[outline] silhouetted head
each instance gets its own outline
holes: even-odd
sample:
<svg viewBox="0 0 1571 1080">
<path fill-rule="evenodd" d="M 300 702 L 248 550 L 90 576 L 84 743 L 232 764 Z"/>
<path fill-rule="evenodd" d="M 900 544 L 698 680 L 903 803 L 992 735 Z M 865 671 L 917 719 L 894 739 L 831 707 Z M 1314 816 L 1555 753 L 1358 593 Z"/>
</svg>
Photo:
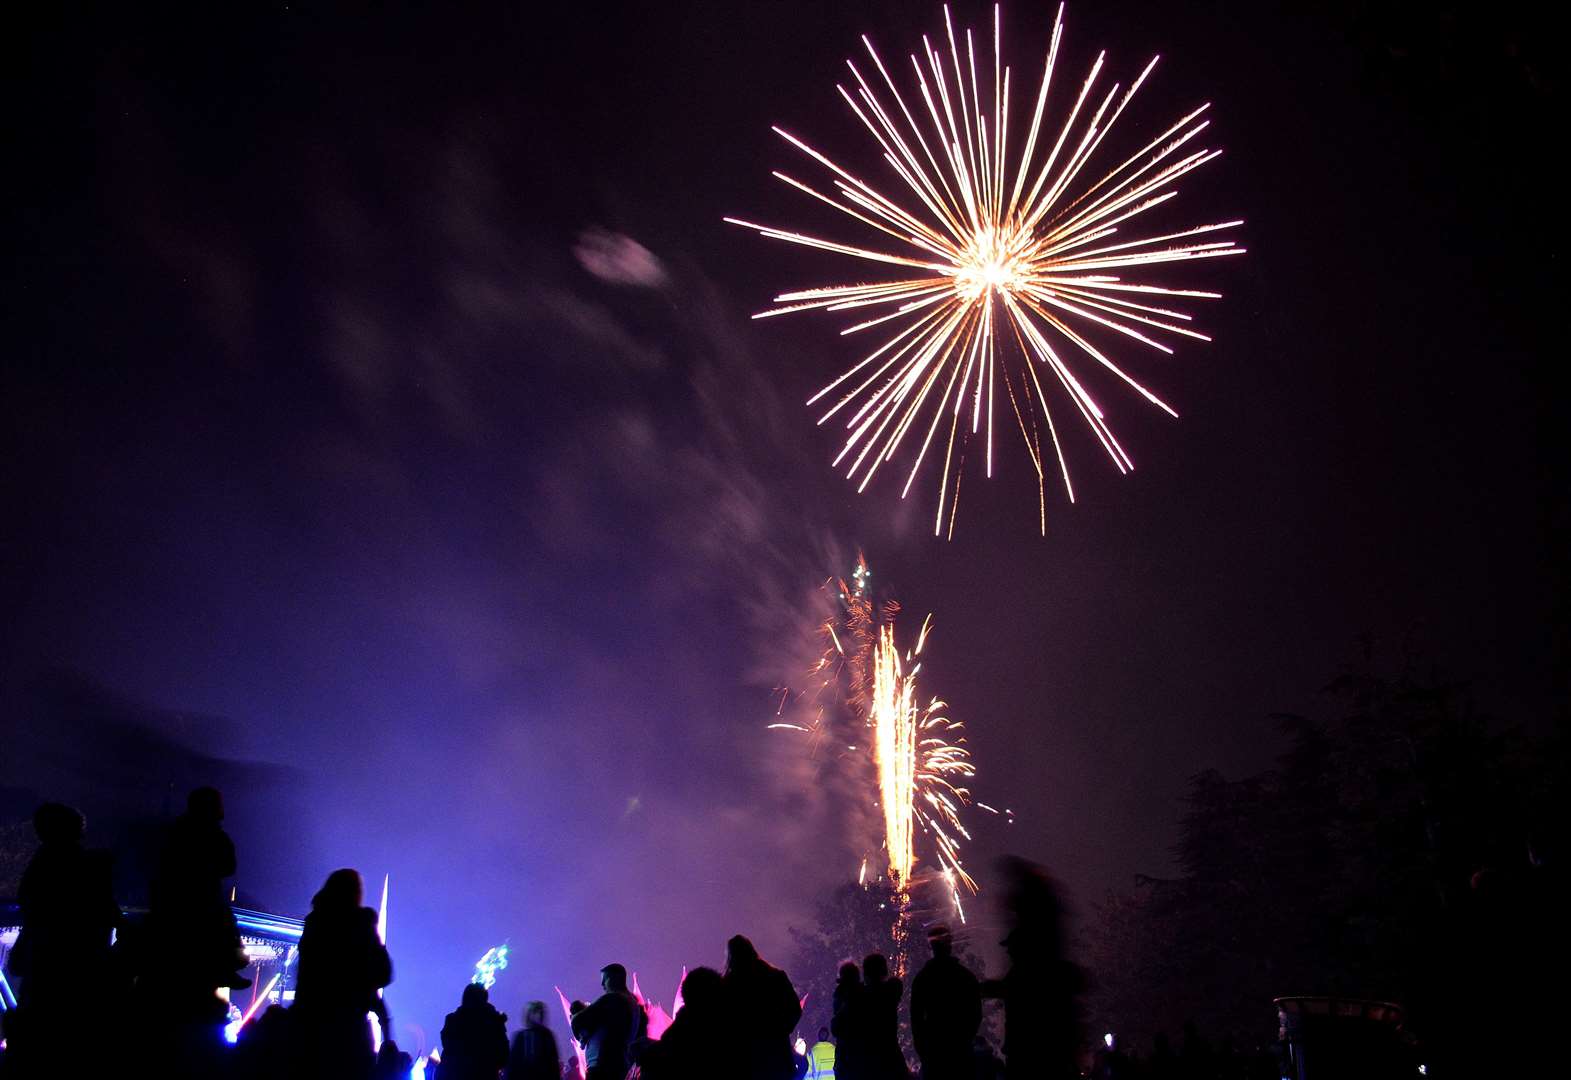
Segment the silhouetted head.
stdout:
<svg viewBox="0 0 1571 1080">
<path fill-rule="evenodd" d="M 859 983 L 861 978 L 859 966 L 853 961 L 849 960 L 842 962 L 838 970 L 838 983 Z"/>
<path fill-rule="evenodd" d="M 586 1003 L 581 1000 L 576 999 L 569 1004 L 569 1016 L 575 1016 L 587 1008 Z"/>
<path fill-rule="evenodd" d="M 332 909 L 359 908 L 363 901 L 363 882 L 358 871 L 351 868 L 342 868 L 332 872 L 322 887 L 312 899 L 313 910 Z"/>
<path fill-rule="evenodd" d="M 948 926 L 943 924 L 935 924 L 927 929 L 927 938 L 931 949 L 935 957 L 946 957 L 952 954 L 952 935 Z"/>
<path fill-rule="evenodd" d="M 888 977 L 888 963 L 886 957 L 876 952 L 868 955 L 864 958 L 862 969 L 865 982 L 872 983 L 880 981 Z"/>
<path fill-rule="evenodd" d="M 535 1025 L 544 1025 L 545 1021 L 546 1009 L 545 1003 L 541 1001 L 531 1001 L 526 1004 L 523 1011 L 526 1024 Z"/>
<path fill-rule="evenodd" d="M 482 985 L 475 983 L 469 983 L 464 988 L 461 998 L 461 1006 L 474 1007 L 487 1004 L 489 1000 L 488 990 Z"/>
<path fill-rule="evenodd" d="M 188 795 L 187 812 L 190 817 L 209 822 L 221 822 L 225 816 L 221 793 L 216 788 L 205 786 L 194 790 Z"/>
<path fill-rule="evenodd" d="M 35 833 L 42 844 L 49 846 L 66 846 L 80 844 L 85 832 L 85 818 L 75 808 L 59 803 L 44 803 L 37 808 L 33 817 Z"/>
<path fill-rule="evenodd" d="M 829 1040 L 830 1032 L 827 1027 L 820 1027 L 817 1038 L 819 1042 L 825 1042 Z"/>
<path fill-rule="evenodd" d="M 730 973 L 755 964 L 760 960 L 759 955 L 753 943 L 746 936 L 738 934 L 734 936 L 727 942 L 725 971 Z"/>
<path fill-rule="evenodd" d="M 627 972 L 623 965 L 616 963 L 605 965 L 600 971 L 602 988 L 608 992 L 625 991 L 627 986 Z"/>
<path fill-rule="evenodd" d="M 1064 955 L 1063 935 L 1064 911 L 1057 887 L 1041 867 L 1015 856 L 1006 856 L 1000 863 L 1000 876 L 1006 881 L 1005 905 L 1009 913 L 1011 930 L 1001 943 L 1014 963 L 1045 963 Z"/>
<path fill-rule="evenodd" d="M 724 991 L 723 977 L 719 972 L 707 967 L 698 967 L 689 972 L 681 984 L 681 993 L 684 1008 L 691 1004 L 702 1011 L 708 1011 L 718 1006 L 723 999 Z"/>
</svg>

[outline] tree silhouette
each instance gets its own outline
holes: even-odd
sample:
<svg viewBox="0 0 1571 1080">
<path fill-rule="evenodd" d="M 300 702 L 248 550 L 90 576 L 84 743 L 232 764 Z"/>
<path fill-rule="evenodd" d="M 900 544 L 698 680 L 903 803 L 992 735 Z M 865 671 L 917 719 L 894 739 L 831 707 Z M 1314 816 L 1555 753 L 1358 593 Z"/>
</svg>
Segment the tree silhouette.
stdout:
<svg viewBox="0 0 1571 1080">
<path fill-rule="evenodd" d="M 1118 1030 L 1142 1042 L 1191 1020 L 1212 1034 L 1255 1046 L 1271 1038 L 1271 998 L 1290 994 L 1335 994 L 1403 1002 L 1415 1029 L 1443 1041 L 1470 993 L 1463 972 L 1497 981 L 1505 977 L 1514 951 L 1497 943 L 1478 951 L 1488 959 L 1468 969 L 1468 951 L 1482 928 L 1518 943 L 1555 936 L 1530 918 L 1536 894 L 1555 886 L 1544 854 L 1557 849 L 1553 791 L 1563 791 L 1564 755 L 1558 743 L 1535 742 L 1480 715 L 1461 685 L 1354 670 L 1327 687 L 1335 709 L 1328 720 L 1278 716 L 1288 746 L 1272 770 L 1235 780 L 1207 770 L 1190 779 L 1175 855 L 1182 872 L 1177 879 L 1137 878 L 1133 889 L 1108 895 L 1083 938 L 1094 980 L 1090 1004 L 1097 1030 Z M 1482 923 L 1478 883 L 1497 874 L 1520 927 L 1508 930 L 1495 911 Z M 1531 994 L 1532 978 L 1510 968 L 1514 993 Z"/>
</svg>

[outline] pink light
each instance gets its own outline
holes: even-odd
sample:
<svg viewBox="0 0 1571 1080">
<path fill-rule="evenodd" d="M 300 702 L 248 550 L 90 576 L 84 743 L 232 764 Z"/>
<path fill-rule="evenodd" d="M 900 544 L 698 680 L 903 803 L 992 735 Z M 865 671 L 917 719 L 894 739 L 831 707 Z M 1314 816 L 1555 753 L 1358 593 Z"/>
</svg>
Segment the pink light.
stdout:
<svg viewBox="0 0 1571 1080">
<path fill-rule="evenodd" d="M 587 1074 L 587 1060 L 583 1046 L 571 1036 L 571 1024 L 572 1016 L 569 1002 L 559 987 L 554 987 L 559 997 L 564 1017 L 568 1020 L 569 1028 L 569 1040 L 574 1050 L 578 1066 L 578 1076 L 583 1079 Z"/>
<path fill-rule="evenodd" d="M 279 979 L 281 973 L 275 973 L 261 993 L 253 1002 L 247 1011 L 242 1017 L 240 1022 L 236 1029 L 237 1034 L 254 1015 L 260 1007 L 267 999 L 269 994 Z"/>
</svg>

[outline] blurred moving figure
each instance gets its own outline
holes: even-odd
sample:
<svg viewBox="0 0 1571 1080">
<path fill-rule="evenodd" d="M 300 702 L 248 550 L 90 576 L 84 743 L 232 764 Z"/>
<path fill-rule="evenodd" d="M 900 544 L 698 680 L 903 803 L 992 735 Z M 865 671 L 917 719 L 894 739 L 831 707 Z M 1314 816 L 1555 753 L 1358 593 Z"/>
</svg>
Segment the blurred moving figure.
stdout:
<svg viewBox="0 0 1571 1080">
<path fill-rule="evenodd" d="M 1008 1080 L 1065 1080 L 1077 1076 L 1078 1028 L 1077 999 L 1082 983 L 1079 970 L 1065 957 L 1063 908 L 1056 888 L 1040 867 L 1012 855 L 1002 860 L 1000 877 L 1006 882 L 1005 905 L 1011 929 L 1002 942 L 1011 964 L 1003 978 L 983 983 L 983 996 L 1003 1000 L 1005 1012 L 1004 1055 Z"/>
<path fill-rule="evenodd" d="M 531 1001 L 524 1007 L 524 1025 L 513 1038 L 507 1068 L 507 1080 L 560 1080 L 562 1065 L 554 1034 L 545 1022 L 546 1006 L 542 1001 Z"/>
</svg>

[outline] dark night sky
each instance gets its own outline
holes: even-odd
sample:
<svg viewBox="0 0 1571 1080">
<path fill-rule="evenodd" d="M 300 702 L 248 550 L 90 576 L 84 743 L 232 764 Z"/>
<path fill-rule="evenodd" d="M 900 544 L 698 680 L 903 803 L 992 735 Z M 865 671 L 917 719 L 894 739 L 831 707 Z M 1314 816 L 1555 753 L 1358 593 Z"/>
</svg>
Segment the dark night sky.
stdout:
<svg viewBox="0 0 1571 1080">
<path fill-rule="evenodd" d="M 6 341 L 0 395 L 0 574 L 6 687 L 64 669 L 147 706 L 215 716 L 204 749 L 301 768 L 316 794 L 315 829 L 241 858 L 267 865 L 279 907 L 298 909 L 333 866 L 393 874 L 394 1014 L 433 1027 L 481 951 L 508 936 L 520 962 L 500 986 L 507 1010 L 557 984 L 582 995 L 613 956 L 666 997 L 681 964 L 718 963 L 724 936 L 745 929 L 779 955 L 786 925 L 853 866 L 865 836 L 835 823 L 839 794 L 786 737 L 765 732 L 775 684 L 802 671 L 814 589 L 862 548 L 914 618 L 935 614 L 928 683 L 969 726 L 984 798 L 1016 809 L 1017 825 L 980 821 L 974 864 L 1014 849 L 1054 868 L 1081 909 L 1135 872 L 1166 873 L 1179 793 L 1198 768 L 1259 769 L 1278 747 L 1268 713 L 1306 708 L 1367 636 L 1388 666 L 1409 655 L 1475 685 L 1486 709 L 1546 724 L 1563 696 L 1564 441 L 1547 371 L 1560 248 L 1533 208 L 1552 195 L 1543 155 L 1560 97 L 1536 27 L 1500 8 L 1472 16 L 1341 3 L 1287 15 L 1253 4 L 1071 4 L 1065 46 L 1075 79 L 1104 44 L 1120 76 L 1163 53 L 1130 139 L 1209 99 L 1224 157 L 1183 184 L 1184 218 L 1246 217 L 1248 257 L 1197 274 L 1228 297 L 1202 314 L 1217 342 L 1168 357 L 1123 353 L 1182 413 L 1177 423 L 1110 387 L 1101 397 L 1140 471 L 1121 479 L 1078 432 L 1071 440 L 1080 503 L 1054 498 L 1044 541 L 1021 457 L 1010 445 L 991 484 L 970 476 L 954 543 L 928 536 L 931 486 L 901 505 L 893 477 L 859 497 L 828 468 L 832 438 L 798 405 L 853 355 L 823 320 L 747 320 L 774 292 L 834 277 L 834 259 L 785 249 L 719 222 L 723 213 L 809 223 L 813 213 L 767 177 L 793 159 L 767 128 L 779 122 L 855 159 L 866 150 L 831 86 L 864 30 L 893 55 L 939 24 L 937 6 L 886 4 L 651 4 L 542 17 L 531 4 L 464 14 L 268 4 L 247 15 L 60 9 L 7 36 Z M 590 274 L 573 249 L 590 228 L 629 236 L 658 259 L 660 283 L 622 285 Z M 1004 12 L 1017 68 L 1036 64 L 1052 9 L 1018 2 Z M 27 770 L 24 713 L 4 715 L 6 784 Z"/>
</svg>

